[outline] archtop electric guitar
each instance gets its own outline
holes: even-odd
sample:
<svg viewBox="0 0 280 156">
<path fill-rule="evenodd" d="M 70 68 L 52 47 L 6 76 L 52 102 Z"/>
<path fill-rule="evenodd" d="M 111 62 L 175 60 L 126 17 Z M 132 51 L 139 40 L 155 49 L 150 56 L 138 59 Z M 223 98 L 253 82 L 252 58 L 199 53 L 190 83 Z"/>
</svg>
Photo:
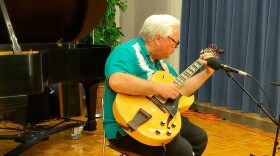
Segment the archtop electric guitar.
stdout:
<svg viewBox="0 0 280 156">
<path fill-rule="evenodd" d="M 142 143 L 153 146 L 159 146 L 164 145 L 168 143 L 179 133 L 181 126 L 181 117 L 180 112 L 182 112 L 189 109 L 189 108 L 194 101 L 194 95 L 188 97 L 181 95 L 174 100 L 170 99 L 165 100 L 165 99 L 158 95 L 137 96 L 133 96 L 125 94 L 118 93 L 115 100 L 113 104 L 113 112 L 117 122 L 129 135 L 137 140 Z M 152 81 L 163 83 L 168 83 L 172 82 L 180 88 L 186 80 L 192 76 L 203 65 L 201 57 L 199 58 L 192 64 L 176 78 L 170 74 L 164 71 L 158 71 L 154 73 L 152 77 Z M 217 50 L 216 45 L 212 44 L 205 49 L 200 52 L 203 53 L 211 53 L 215 56 L 222 54 L 225 51 L 221 50 Z"/>
</svg>

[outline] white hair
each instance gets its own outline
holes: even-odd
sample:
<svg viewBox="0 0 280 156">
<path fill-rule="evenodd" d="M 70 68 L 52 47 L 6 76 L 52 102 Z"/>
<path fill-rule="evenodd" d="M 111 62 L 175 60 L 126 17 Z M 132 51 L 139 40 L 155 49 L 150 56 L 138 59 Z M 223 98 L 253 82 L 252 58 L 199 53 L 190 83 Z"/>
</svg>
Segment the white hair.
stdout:
<svg viewBox="0 0 280 156">
<path fill-rule="evenodd" d="M 170 15 L 165 14 L 161 14 L 159 15 L 152 15 L 147 18 L 143 24 L 143 25 L 140 31 L 140 35 L 144 41 L 149 41 L 153 39 L 155 35 L 159 34 L 160 35 L 164 37 L 165 37 L 169 36 L 173 34 L 173 27 L 180 27 L 180 23 L 178 19 Z"/>
</svg>

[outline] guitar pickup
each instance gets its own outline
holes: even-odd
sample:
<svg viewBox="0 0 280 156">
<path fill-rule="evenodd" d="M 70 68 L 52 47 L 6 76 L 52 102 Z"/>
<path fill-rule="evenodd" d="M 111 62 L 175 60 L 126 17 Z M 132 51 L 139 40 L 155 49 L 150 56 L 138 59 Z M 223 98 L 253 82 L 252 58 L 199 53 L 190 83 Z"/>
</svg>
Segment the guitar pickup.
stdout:
<svg viewBox="0 0 280 156">
<path fill-rule="evenodd" d="M 166 112 L 163 105 L 162 105 L 161 101 L 158 100 L 154 94 L 152 97 L 146 96 L 145 97 L 156 105 L 162 112 L 166 113 Z"/>
</svg>

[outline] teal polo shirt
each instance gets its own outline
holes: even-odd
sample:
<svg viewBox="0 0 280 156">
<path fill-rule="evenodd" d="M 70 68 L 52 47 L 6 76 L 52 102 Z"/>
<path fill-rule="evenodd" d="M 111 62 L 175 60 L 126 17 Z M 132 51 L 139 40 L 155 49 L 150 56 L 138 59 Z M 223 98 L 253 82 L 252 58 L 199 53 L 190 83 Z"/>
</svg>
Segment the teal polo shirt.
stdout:
<svg viewBox="0 0 280 156">
<path fill-rule="evenodd" d="M 117 93 L 110 89 L 108 85 L 108 80 L 111 75 L 117 72 L 121 72 L 126 73 L 149 80 L 155 71 L 163 70 L 171 74 L 177 78 L 177 74 L 173 68 L 164 60 L 157 60 L 154 66 L 147 50 L 143 41 L 141 37 L 137 38 L 129 41 L 115 48 L 111 53 L 106 62 L 105 67 L 105 75 L 106 79 L 105 84 L 104 99 L 103 110 L 104 114 L 103 126 L 107 139 L 112 139 L 116 138 L 117 131 L 122 135 L 127 135 L 123 129 L 118 125 L 115 118 L 113 114 L 113 103 Z"/>
</svg>

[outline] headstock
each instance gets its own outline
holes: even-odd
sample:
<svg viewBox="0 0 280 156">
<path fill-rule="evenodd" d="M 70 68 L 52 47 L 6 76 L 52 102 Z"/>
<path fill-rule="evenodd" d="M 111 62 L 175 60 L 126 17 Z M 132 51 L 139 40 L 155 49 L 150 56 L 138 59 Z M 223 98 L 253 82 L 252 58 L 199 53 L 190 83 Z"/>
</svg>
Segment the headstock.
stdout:
<svg viewBox="0 0 280 156">
<path fill-rule="evenodd" d="M 206 53 L 212 53 L 214 57 L 215 56 L 221 55 L 225 52 L 224 51 L 223 49 L 217 49 L 217 45 L 215 44 L 211 44 L 205 49 L 204 49 L 200 52 L 201 54 Z"/>
</svg>

